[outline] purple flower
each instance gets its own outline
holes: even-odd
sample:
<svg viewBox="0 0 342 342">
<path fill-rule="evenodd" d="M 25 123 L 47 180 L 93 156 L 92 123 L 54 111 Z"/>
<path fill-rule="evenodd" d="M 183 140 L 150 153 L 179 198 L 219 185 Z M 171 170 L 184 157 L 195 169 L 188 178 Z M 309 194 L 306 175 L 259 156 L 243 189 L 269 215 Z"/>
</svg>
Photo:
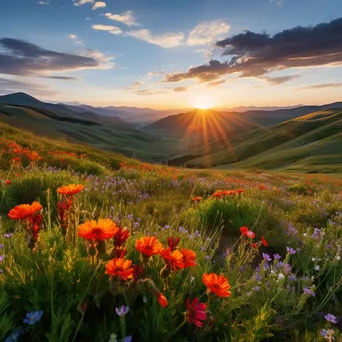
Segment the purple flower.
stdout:
<svg viewBox="0 0 342 342">
<path fill-rule="evenodd" d="M 287 253 L 292 255 L 295 254 L 296 254 L 296 250 L 292 249 L 294 248 L 287 247 Z"/>
<path fill-rule="evenodd" d="M 1 250 L 4 246 L 4 244 L 0 244 L 0 248 Z"/>
<path fill-rule="evenodd" d="M 304 288 L 303 290 L 305 294 L 307 294 L 313 297 L 317 296 L 316 295 L 315 292 L 307 288 Z"/>
<path fill-rule="evenodd" d="M 288 276 L 288 280 L 293 281 L 297 281 L 297 278 L 295 274 L 292 274 Z"/>
<path fill-rule="evenodd" d="M 255 274 L 255 278 L 257 281 L 261 281 L 262 280 L 262 276 L 258 273 Z"/>
<path fill-rule="evenodd" d="M 262 253 L 263 259 L 268 262 L 270 262 L 272 260 L 270 256 L 266 253 Z"/>
<path fill-rule="evenodd" d="M 210 256 L 208 255 L 206 255 L 205 259 L 208 260 L 210 259 Z"/>
<path fill-rule="evenodd" d="M 329 341 L 334 340 L 334 337 L 333 336 L 335 332 L 331 329 L 327 330 L 326 329 L 322 329 L 320 333 L 320 335 L 326 339 L 331 340 Z"/>
<path fill-rule="evenodd" d="M 122 305 L 122 306 L 115 309 L 115 310 L 117 314 L 117 315 L 121 317 L 126 315 L 129 311 L 129 306 L 126 306 Z"/>
<path fill-rule="evenodd" d="M 332 314 L 328 313 L 328 314 L 324 316 L 325 320 L 328 322 L 330 322 L 336 324 L 337 322 L 337 321 L 336 317 Z"/>
<path fill-rule="evenodd" d="M 0 264 L 4 259 L 4 255 L 3 253 L 0 257 Z"/>
<path fill-rule="evenodd" d="M 39 310 L 41 311 L 30 312 L 26 314 L 26 318 L 24 318 L 23 322 L 28 324 L 32 325 L 39 321 L 40 321 L 41 317 L 42 319 L 43 312 L 44 314 L 43 310 Z"/>
<path fill-rule="evenodd" d="M 10 234 L 4 234 L 4 237 L 8 239 L 10 239 L 13 235 L 13 233 L 8 233 Z"/>
<path fill-rule="evenodd" d="M 9 336 L 5 339 L 5 342 L 13 342 L 17 341 L 18 338 L 22 333 L 20 329 L 18 329 L 15 331 Z"/>
<path fill-rule="evenodd" d="M 132 336 L 126 336 L 123 341 L 124 342 L 131 342 L 132 340 Z"/>
<path fill-rule="evenodd" d="M 166 230 L 170 228 L 170 225 L 165 225 L 164 228 Z"/>
<path fill-rule="evenodd" d="M 280 260 L 281 258 L 282 257 L 278 254 L 274 254 L 273 256 L 274 260 Z"/>
<path fill-rule="evenodd" d="M 134 219 L 133 218 L 133 214 L 129 214 L 128 216 L 127 214 L 127 218 L 130 220 Z"/>
<path fill-rule="evenodd" d="M 259 292 L 260 291 L 260 287 L 259 286 L 255 286 L 253 289 L 254 291 Z"/>
</svg>

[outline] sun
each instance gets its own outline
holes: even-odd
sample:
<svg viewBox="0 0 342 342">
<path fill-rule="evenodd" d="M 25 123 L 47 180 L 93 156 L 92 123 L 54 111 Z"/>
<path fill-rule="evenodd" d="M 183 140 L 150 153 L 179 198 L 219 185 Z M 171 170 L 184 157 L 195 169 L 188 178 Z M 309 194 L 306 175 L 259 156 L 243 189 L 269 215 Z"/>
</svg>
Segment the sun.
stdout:
<svg viewBox="0 0 342 342">
<path fill-rule="evenodd" d="M 214 101 L 212 97 L 206 94 L 198 94 L 200 95 L 196 95 L 193 99 L 192 97 L 191 103 L 192 107 L 196 108 L 197 109 L 209 109 L 214 107 Z"/>
</svg>

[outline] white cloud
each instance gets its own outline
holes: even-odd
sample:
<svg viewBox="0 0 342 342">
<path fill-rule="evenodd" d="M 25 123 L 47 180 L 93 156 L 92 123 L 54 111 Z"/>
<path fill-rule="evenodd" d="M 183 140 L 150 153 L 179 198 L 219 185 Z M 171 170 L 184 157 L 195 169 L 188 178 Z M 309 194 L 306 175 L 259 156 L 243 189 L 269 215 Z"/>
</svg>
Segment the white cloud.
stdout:
<svg viewBox="0 0 342 342">
<path fill-rule="evenodd" d="M 230 25 L 220 20 L 214 21 L 206 21 L 199 24 L 190 32 L 188 37 L 187 44 L 191 46 L 198 45 L 204 45 L 209 44 L 215 41 L 220 35 L 228 33 L 230 29 Z"/>
<path fill-rule="evenodd" d="M 114 58 L 115 57 L 105 55 L 105 54 L 97 50 L 89 49 L 88 49 L 85 54 L 88 58 L 89 57 L 96 59 L 99 63 L 100 64 L 96 69 L 106 70 L 111 69 L 115 67 Z"/>
<path fill-rule="evenodd" d="M 140 29 L 142 30 L 137 30 L 128 32 L 127 35 L 128 35 L 141 40 L 166 48 L 170 48 L 175 47 L 181 45 L 184 39 L 184 35 L 180 32 L 176 32 L 168 33 L 160 35 L 152 35 L 148 29 Z"/>
<path fill-rule="evenodd" d="M 104 8 L 106 7 L 106 3 L 102 1 L 97 1 L 92 8 L 92 10 L 95 10 L 100 8 Z"/>
<path fill-rule="evenodd" d="M 93 25 L 92 28 L 96 30 L 105 31 L 107 31 L 112 34 L 118 35 L 122 33 L 122 30 L 119 28 L 115 26 L 105 25 L 97 24 L 99 25 Z"/>
<path fill-rule="evenodd" d="M 120 14 L 116 14 L 106 13 L 105 16 L 110 19 L 112 20 L 121 22 L 127 25 L 128 26 L 142 26 L 138 23 L 137 23 L 132 11 L 129 10 Z"/>
<path fill-rule="evenodd" d="M 43 5 L 47 5 L 51 2 L 47 1 L 38 1 L 38 4 Z"/>
<path fill-rule="evenodd" d="M 69 37 L 71 39 L 77 39 L 77 36 L 74 34 L 69 34 L 68 38 Z"/>
<path fill-rule="evenodd" d="M 94 0 L 79 0 L 79 1 L 74 3 L 74 6 L 81 6 L 87 3 L 94 3 Z"/>
</svg>

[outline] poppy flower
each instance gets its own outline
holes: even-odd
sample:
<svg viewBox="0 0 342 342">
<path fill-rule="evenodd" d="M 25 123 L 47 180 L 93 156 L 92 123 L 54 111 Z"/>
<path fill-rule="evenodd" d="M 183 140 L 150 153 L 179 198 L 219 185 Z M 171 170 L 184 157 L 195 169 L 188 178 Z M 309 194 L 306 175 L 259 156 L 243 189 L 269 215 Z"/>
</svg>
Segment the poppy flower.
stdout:
<svg viewBox="0 0 342 342">
<path fill-rule="evenodd" d="M 183 255 L 180 251 L 176 250 L 172 252 L 170 248 L 168 248 L 161 251 L 160 250 L 160 255 L 161 255 L 166 265 L 167 265 L 174 271 L 176 271 L 178 269 L 182 269 L 184 268 Z"/>
<path fill-rule="evenodd" d="M 184 268 L 193 267 L 197 266 L 196 261 L 196 254 L 194 251 L 187 249 L 182 249 L 181 252 L 183 256 Z"/>
<path fill-rule="evenodd" d="M 168 240 L 168 245 L 172 252 L 173 251 L 177 248 L 177 246 L 180 240 L 179 236 L 178 238 L 169 237 Z"/>
<path fill-rule="evenodd" d="M 162 307 L 165 308 L 168 306 L 168 301 L 166 297 L 161 293 L 159 292 L 160 293 L 156 294 L 157 300 Z"/>
<path fill-rule="evenodd" d="M 11 185 L 12 183 L 12 181 L 10 180 L 6 180 L 5 183 L 7 185 Z"/>
<path fill-rule="evenodd" d="M 31 204 L 22 204 L 17 206 L 10 210 L 8 217 L 14 220 L 21 220 L 26 219 L 40 211 L 42 209 L 42 205 L 38 202 L 34 202 L 30 205 Z"/>
<path fill-rule="evenodd" d="M 196 197 L 192 197 L 192 201 L 195 202 L 196 202 L 200 201 L 204 198 L 200 196 L 194 196 Z"/>
<path fill-rule="evenodd" d="M 70 185 L 64 186 L 57 189 L 57 192 L 62 195 L 71 196 L 76 194 L 80 192 L 84 189 L 84 186 L 80 184 L 72 184 Z"/>
<path fill-rule="evenodd" d="M 268 242 L 265 240 L 264 236 L 261 237 L 262 243 L 266 248 L 268 246 Z"/>
<path fill-rule="evenodd" d="M 134 270 L 132 266 L 132 261 L 127 259 L 128 260 L 124 260 L 123 258 L 114 258 L 106 263 L 105 267 L 106 269 L 105 274 L 107 274 L 113 277 L 116 276 L 120 277 L 123 280 L 127 280 L 132 278 Z"/>
<path fill-rule="evenodd" d="M 145 256 L 147 257 L 151 257 L 152 255 L 159 254 L 163 247 L 156 237 L 152 236 L 148 236 L 146 237 L 142 237 L 138 240 L 136 242 L 136 247 L 137 251 L 141 253 Z"/>
<path fill-rule="evenodd" d="M 228 297 L 231 295 L 231 291 L 228 291 L 231 287 L 226 277 L 222 275 L 219 276 L 214 273 L 209 274 L 205 273 L 204 275 L 203 273 L 202 279 L 204 283 L 207 287 L 209 292 L 213 292 L 215 294 L 219 297 Z"/>
<path fill-rule="evenodd" d="M 93 240 L 100 241 L 111 238 L 117 233 L 118 229 L 115 223 L 109 219 L 99 219 L 98 221 L 92 220 L 93 221 L 88 221 L 82 224 L 78 228 L 78 235 L 83 238 L 89 241 Z"/>
<path fill-rule="evenodd" d="M 125 228 L 119 227 L 117 232 L 114 237 L 114 246 L 117 247 L 121 247 L 125 242 L 130 235 L 130 234 L 129 230 Z"/>
<path fill-rule="evenodd" d="M 198 327 L 202 327 L 203 326 L 203 322 L 201 322 L 207 320 L 206 305 L 205 303 L 199 303 L 199 299 L 197 297 L 191 302 L 190 297 L 187 301 L 186 306 L 187 308 L 186 317 L 189 323 L 194 325 Z"/>
</svg>

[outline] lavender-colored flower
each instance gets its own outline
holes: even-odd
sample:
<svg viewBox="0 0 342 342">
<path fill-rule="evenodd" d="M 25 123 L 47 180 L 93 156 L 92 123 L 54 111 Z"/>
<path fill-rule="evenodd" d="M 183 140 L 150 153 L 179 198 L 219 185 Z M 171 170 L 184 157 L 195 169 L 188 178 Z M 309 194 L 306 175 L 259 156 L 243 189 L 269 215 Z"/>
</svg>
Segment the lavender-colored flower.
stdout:
<svg viewBox="0 0 342 342">
<path fill-rule="evenodd" d="M 270 256 L 266 253 L 262 253 L 262 256 L 265 261 L 270 262 L 272 260 Z"/>
<path fill-rule="evenodd" d="M 210 259 L 210 256 L 208 255 L 206 255 L 205 259 L 208 260 Z"/>
<path fill-rule="evenodd" d="M 259 292 L 260 291 L 260 287 L 259 286 L 255 286 L 253 289 L 254 291 Z"/>
<path fill-rule="evenodd" d="M 3 253 L 0 257 L 0 264 L 4 259 L 4 255 Z"/>
<path fill-rule="evenodd" d="M 4 246 L 4 244 L 0 244 L 0 248 L 1 250 Z"/>
<path fill-rule="evenodd" d="M 287 247 L 287 253 L 292 255 L 295 254 L 296 254 L 296 250 L 292 249 L 294 248 Z"/>
<path fill-rule="evenodd" d="M 126 306 L 122 305 L 121 307 L 117 307 L 115 310 L 118 316 L 122 317 L 126 315 L 129 311 L 129 306 Z"/>
<path fill-rule="evenodd" d="M 305 294 L 307 294 L 313 297 L 317 296 L 316 295 L 315 292 L 307 288 L 304 288 L 303 290 Z"/>
<path fill-rule="evenodd" d="M 202 252 L 206 249 L 204 248 L 206 247 L 202 246 L 200 248 Z"/>
<path fill-rule="evenodd" d="M 257 281 L 261 281 L 262 280 L 262 276 L 258 273 L 255 274 L 255 278 Z"/>
<path fill-rule="evenodd" d="M 330 322 L 336 324 L 337 322 L 337 318 L 332 314 L 328 313 L 328 314 L 324 316 L 325 320 L 328 322 Z"/>
<path fill-rule="evenodd" d="M 290 264 L 288 263 L 284 263 L 283 268 L 283 270 L 285 274 L 289 274 L 290 273 L 292 268 Z"/>
<path fill-rule="evenodd" d="M 274 260 L 280 260 L 281 258 L 282 257 L 278 254 L 274 254 L 273 256 Z"/>
<path fill-rule="evenodd" d="M 10 234 L 4 234 L 4 237 L 8 239 L 10 239 L 13 235 L 13 233 L 8 233 Z"/>
<path fill-rule="evenodd" d="M 288 280 L 293 281 L 297 281 L 297 278 L 295 274 L 292 274 L 288 276 Z"/>
<path fill-rule="evenodd" d="M 30 312 L 26 314 L 26 318 L 24 318 L 23 322 L 28 324 L 32 325 L 39 321 L 40 321 L 41 317 L 42 319 L 43 312 L 44 314 L 43 310 L 39 310 L 41 311 Z"/>
<path fill-rule="evenodd" d="M 164 228 L 166 230 L 170 228 L 170 225 L 165 225 Z"/>
<path fill-rule="evenodd" d="M 134 214 L 131 214 L 127 215 L 127 218 L 130 220 L 132 220 L 134 216 L 132 215 Z"/>
<path fill-rule="evenodd" d="M 330 329 L 329 330 L 323 329 L 322 329 L 320 333 L 320 335 L 326 339 L 331 341 L 335 339 L 333 336 L 335 334 L 334 330 Z"/>
</svg>

